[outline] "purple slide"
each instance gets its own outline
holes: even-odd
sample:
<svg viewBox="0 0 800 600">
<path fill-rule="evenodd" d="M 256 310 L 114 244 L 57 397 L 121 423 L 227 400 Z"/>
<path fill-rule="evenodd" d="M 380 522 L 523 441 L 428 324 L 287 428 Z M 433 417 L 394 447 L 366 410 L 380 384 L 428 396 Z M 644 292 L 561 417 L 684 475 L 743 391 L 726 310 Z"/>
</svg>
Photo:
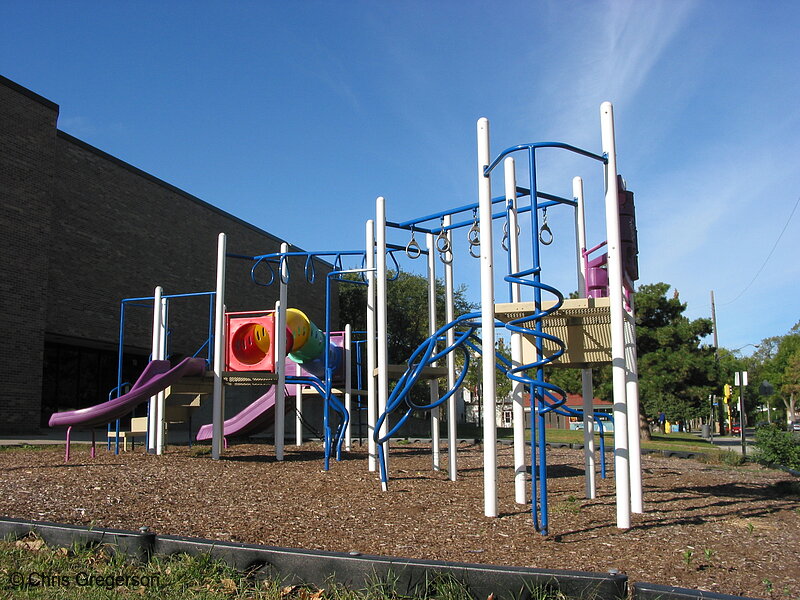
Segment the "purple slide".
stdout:
<svg viewBox="0 0 800 600">
<path fill-rule="evenodd" d="M 275 402 L 275 387 L 271 386 L 266 393 L 236 415 L 225 421 L 223 429 L 223 437 L 229 437 L 242 436 L 262 431 L 274 424 Z M 331 350 L 334 362 L 337 367 L 339 376 L 343 377 L 342 359 L 344 339 L 344 334 L 340 332 L 334 332 L 331 339 Z M 302 376 L 324 377 L 324 358 L 318 358 L 302 364 Z M 197 441 L 211 440 L 213 436 L 213 424 L 206 424 L 201 427 L 196 436 Z M 296 363 L 287 356 L 285 363 L 287 375 L 295 375 Z M 293 396 L 289 391 L 295 388 L 286 386 L 286 398 Z M 287 413 L 293 409 L 295 405 L 287 403 L 285 408 Z"/>
<path fill-rule="evenodd" d="M 266 393 L 234 416 L 224 422 L 223 435 L 227 437 L 242 436 L 264 430 L 274 423 L 275 413 L 275 386 L 270 386 Z M 210 440 L 213 436 L 213 424 L 206 424 L 201 427 L 196 436 L 197 441 Z M 287 412 L 295 405 L 286 404 Z M 286 397 L 290 396 L 287 388 Z"/>
<path fill-rule="evenodd" d="M 115 399 L 91 407 L 70 411 L 54 413 L 49 420 L 49 427 L 67 427 L 78 426 L 89 428 L 104 425 L 128 414 L 138 405 L 186 376 L 202 376 L 206 369 L 205 359 L 188 357 L 172 369 L 168 360 L 154 360 L 149 363 L 129 392 Z"/>
</svg>

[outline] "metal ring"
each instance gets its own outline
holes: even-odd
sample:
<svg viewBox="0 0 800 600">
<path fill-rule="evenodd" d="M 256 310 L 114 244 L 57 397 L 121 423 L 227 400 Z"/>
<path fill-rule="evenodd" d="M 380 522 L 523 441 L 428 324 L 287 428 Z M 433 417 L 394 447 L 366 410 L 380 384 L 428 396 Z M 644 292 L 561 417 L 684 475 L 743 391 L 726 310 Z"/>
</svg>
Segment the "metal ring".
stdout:
<svg viewBox="0 0 800 600">
<path fill-rule="evenodd" d="M 477 223 L 472 226 L 468 232 L 467 236 L 470 246 L 480 245 L 480 230 Z"/>
<path fill-rule="evenodd" d="M 407 256 L 411 259 L 415 259 L 420 257 L 422 252 L 420 247 L 412 235 L 412 237 L 405 249 Z"/>
<path fill-rule="evenodd" d="M 548 223 L 544 223 L 541 227 L 539 233 L 539 238 L 540 242 L 544 245 L 550 245 L 553 241 L 554 237 L 551 230 L 547 224 Z M 544 236 L 546 232 L 549 237 Z"/>
<path fill-rule="evenodd" d="M 444 231 L 441 231 L 437 237 L 436 244 L 437 248 L 440 253 L 446 253 L 450 251 L 451 247 L 450 241 L 448 237 Z"/>
</svg>

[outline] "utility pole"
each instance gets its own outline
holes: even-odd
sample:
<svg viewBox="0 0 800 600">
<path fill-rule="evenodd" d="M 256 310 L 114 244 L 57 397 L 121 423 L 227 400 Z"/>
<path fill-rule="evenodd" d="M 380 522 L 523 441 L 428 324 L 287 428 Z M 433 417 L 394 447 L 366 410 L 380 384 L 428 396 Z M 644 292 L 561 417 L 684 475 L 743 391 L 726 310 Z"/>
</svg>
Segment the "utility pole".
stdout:
<svg viewBox="0 0 800 600">
<path fill-rule="evenodd" d="M 712 330 L 713 335 L 714 355 L 717 380 L 719 382 L 720 369 L 719 364 L 718 341 L 717 324 L 716 320 L 715 301 L 714 291 L 710 290 L 711 308 Z M 712 400 L 710 429 L 712 441 L 713 439 L 713 431 L 715 426 L 714 417 L 714 404 L 716 400 L 715 394 Z M 720 420 L 720 436 L 724 433 L 722 418 Z"/>
<path fill-rule="evenodd" d="M 715 307 L 715 301 L 714 292 L 712 289 L 710 293 L 711 303 L 711 314 L 713 334 L 713 343 L 715 351 L 715 358 L 718 359 L 718 340 L 717 327 Z"/>
</svg>

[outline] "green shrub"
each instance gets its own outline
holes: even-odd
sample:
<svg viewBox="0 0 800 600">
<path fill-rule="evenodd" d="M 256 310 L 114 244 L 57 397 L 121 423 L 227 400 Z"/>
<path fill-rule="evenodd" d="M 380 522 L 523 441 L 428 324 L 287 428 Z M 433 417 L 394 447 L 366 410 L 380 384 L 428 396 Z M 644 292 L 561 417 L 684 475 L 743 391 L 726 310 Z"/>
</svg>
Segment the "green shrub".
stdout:
<svg viewBox="0 0 800 600">
<path fill-rule="evenodd" d="M 757 457 L 767 463 L 780 465 L 794 469 L 800 469 L 800 442 L 792 433 L 784 431 L 776 426 L 760 427 L 756 431 L 756 441 Z"/>
<path fill-rule="evenodd" d="M 722 450 L 715 452 L 701 453 L 697 455 L 696 460 L 703 463 L 714 465 L 739 466 L 745 463 L 746 459 L 741 453 L 730 450 Z"/>
</svg>

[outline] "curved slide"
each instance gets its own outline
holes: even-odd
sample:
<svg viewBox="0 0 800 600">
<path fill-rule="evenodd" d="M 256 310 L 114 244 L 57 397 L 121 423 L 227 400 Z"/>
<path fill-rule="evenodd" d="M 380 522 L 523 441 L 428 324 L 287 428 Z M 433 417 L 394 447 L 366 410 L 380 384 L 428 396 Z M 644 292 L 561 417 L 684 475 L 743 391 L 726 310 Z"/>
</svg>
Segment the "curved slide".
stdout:
<svg viewBox="0 0 800 600">
<path fill-rule="evenodd" d="M 206 369 L 205 359 L 189 357 L 180 362 L 177 366 L 171 367 L 170 361 L 162 360 L 152 360 L 146 367 L 129 392 L 117 398 L 91 407 L 70 411 L 54 413 L 49 420 L 49 427 L 66 427 L 79 426 L 88 428 L 106 424 L 128 414 L 138 405 L 146 401 L 154 395 L 187 376 L 200 376 L 204 374 Z"/>
<path fill-rule="evenodd" d="M 270 386 L 266 393 L 234 416 L 224 422 L 223 433 L 225 437 L 241 436 L 261 431 L 273 424 L 275 416 L 275 396 L 276 386 Z M 197 441 L 210 440 L 213 436 L 213 424 L 206 424 L 201 427 L 196 436 Z M 287 403 L 287 412 L 294 407 Z M 286 392 L 287 398 L 291 395 L 288 388 Z"/>
</svg>

